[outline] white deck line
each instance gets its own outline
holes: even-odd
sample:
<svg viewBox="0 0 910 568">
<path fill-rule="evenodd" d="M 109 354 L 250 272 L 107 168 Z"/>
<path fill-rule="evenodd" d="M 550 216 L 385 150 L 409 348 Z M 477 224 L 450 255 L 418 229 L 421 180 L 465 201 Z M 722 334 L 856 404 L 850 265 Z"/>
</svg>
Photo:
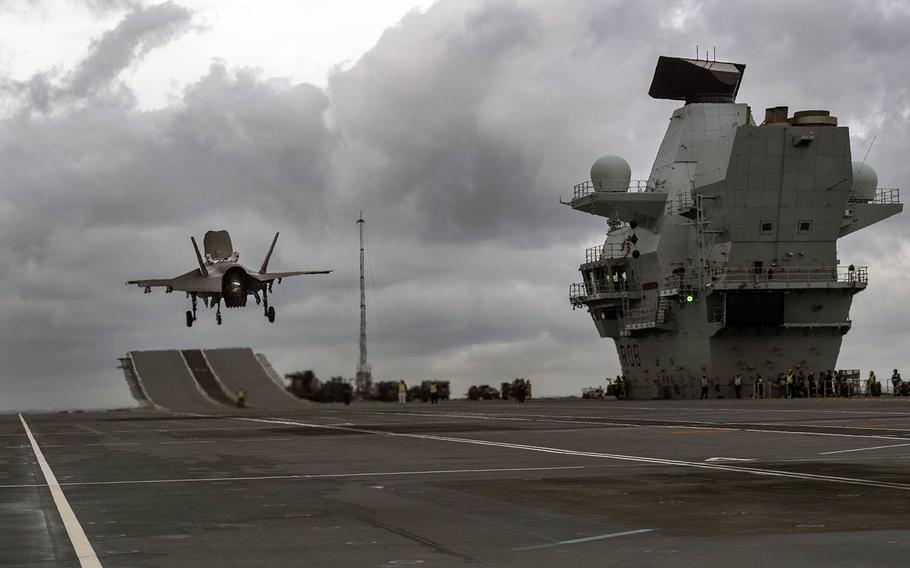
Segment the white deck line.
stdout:
<svg viewBox="0 0 910 568">
<path fill-rule="evenodd" d="M 420 439 L 496 447 L 543 453 L 616 460 L 642 463 L 724 471 L 767 477 L 777 477 L 829 482 L 910 491 L 910 484 L 880 481 L 869 479 L 845 477 L 721 464 L 620 454 L 580 451 L 554 447 L 527 445 L 486 440 L 433 435 L 389 432 L 362 428 L 346 427 L 301 422 L 282 419 L 235 418 L 239 420 L 289 425 L 310 428 L 337 430 L 389 437 Z"/>
<path fill-rule="evenodd" d="M 867 447 L 850 449 L 840 450 L 834 451 L 822 452 L 818 455 L 826 455 L 846 453 L 883 449 L 910 446 L 910 443 L 903 443 L 905 444 L 888 445 L 871 447 Z"/>
<path fill-rule="evenodd" d="M 221 409 L 226 408 L 226 405 L 212 398 L 202 387 L 197 380 L 194 373 L 190 367 L 182 349 L 176 349 L 192 382 L 197 391 L 201 394 L 204 399 Z M 205 364 L 208 364 L 207 360 Z M 220 381 L 218 381 L 219 385 Z"/>
<path fill-rule="evenodd" d="M 203 359 L 214 379 L 228 399 L 234 401 L 235 406 L 237 401 L 236 398 L 235 393 L 228 389 L 215 369 L 207 357 L 205 349 L 199 349 Z"/>
<path fill-rule="evenodd" d="M 19 414 L 20 420 L 28 438 L 45 479 L 74 550 L 82 568 L 101 568 L 102 566 L 82 527 L 78 521 L 61 488 L 23 416 Z"/>
<path fill-rule="evenodd" d="M 513 551 L 527 551 L 548 548 L 565 545 L 583 543 L 626 536 L 642 534 L 655 531 L 652 529 L 646 529 L 648 528 L 593 536 L 560 541 L 546 544 L 514 548 L 510 549 Z"/>
<path fill-rule="evenodd" d="M 131 362 L 133 373 L 140 388 L 146 400 L 149 404 L 149 408 L 155 410 L 166 410 L 156 403 L 150 396 L 147 389 L 144 384 L 138 371 L 132 352 L 131 351 L 127 353 L 127 355 Z"/>
<path fill-rule="evenodd" d="M 615 422 L 613 418 L 603 417 L 598 421 L 586 421 L 558 415 L 511 415 L 452 413 L 415 412 L 375 411 L 371 413 L 393 416 L 398 415 L 405 415 L 427 417 L 444 417 L 468 419 L 528 422 L 543 422 L 577 424 L 586 424 L 647 429 L 690 429 L 715 431 L 748 432 L 797 435 L 896 440 L 907 439 L 907 438 L 894 435 L 851 434 L 831 432 L 815 432 L 794 430 L 748 428 L 722 423 L 694 422 L 701 425 L 679 424 L 643 424 L 624 422 Z M 659 421 L 668 422 L 673 421 L 668 419 Z M 777 423 L 768 425 L 778 427 Z M 578 417 L 583 419 L 596 417 Z"/>
<path fill-rule="evenodd" d="M 62 486 L 102 486 L 135 485 L 172 484 L 185 483 L 216 483 L 229 482 L 297 480 L 343 478 L 380 477 L 388 476 L 397 477 L 453 474 L 534 472 L 545 471 L 576 470 L 588 469 L 589 466 L 575 465 L 573 466 L 553 466 L 502 468 L 472 468 L 433 470 L 394 471 L 329 473 L 317 474 L 300 474 L 222 477 L 178 478 L 162 479 L 64 482 Z M 44 487 L 44 484 L 11 484 L 0 485 L 0 489 L 16 489 L 38 487 Z"/>
</svg>

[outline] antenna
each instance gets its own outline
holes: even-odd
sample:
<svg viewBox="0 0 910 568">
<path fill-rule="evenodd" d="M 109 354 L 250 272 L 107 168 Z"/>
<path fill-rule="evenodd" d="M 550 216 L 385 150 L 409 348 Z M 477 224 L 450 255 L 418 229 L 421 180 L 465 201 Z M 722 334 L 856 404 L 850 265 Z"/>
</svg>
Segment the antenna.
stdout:
<svg viewBox="0 0 910 568">
<path fill-rule="evenodd" d="M 886 121 L 890 115 L 893 109 L 893 106 L 885 115 L 882 119 L 878 127 L 875 132 L 871 141 L 865 153 L 859 169 L 857 173 L 861 173 L 865 165 L 872 148 L 876 140 Z"/>
<path fill-rule="evenodd" d="M 367 362 L 366 309 L 365 281 L 364 264 L 365 256 L 364 235 L 365 221 L 361 210 L 359 219 L 356 222 L 359 228 L 360 256 L 360 324 L 359 347 L 359 359 L 356 376 L 356 390 L 358 395 L 364 397 L 368 397 L 370 393 L 372 380 L 371 373 L 371 368 Z"/>
<path fill-rule="evenodd" d="M 713 46 L 713 61 L 717 62 L 716 61 L 716 46 Z"/>
<path fill-rule="evenodd" d="M 699 46 L 700 45 L 696 44 L 696 61 L 699 60 L 700 51 Z"/>
</svg>

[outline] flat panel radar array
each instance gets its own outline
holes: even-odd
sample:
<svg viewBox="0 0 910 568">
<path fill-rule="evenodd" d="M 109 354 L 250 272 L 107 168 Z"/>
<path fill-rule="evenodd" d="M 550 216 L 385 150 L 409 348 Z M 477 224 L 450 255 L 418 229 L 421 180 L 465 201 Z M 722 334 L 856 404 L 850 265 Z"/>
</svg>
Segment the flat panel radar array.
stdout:
<svg viewBox="0 0 910 568">
<path fill-rule="evenodd" d="M 689 59 L 661 56 L 658 61 L 649 92 L 652 98 L 661 99 L 682 100 L 688 102 L 734 102 L 740 85 L 745 68 L 744 64 Z"/>
<path fill-rule="evenodd" d="M 735 102 L 746 65 L 660 56 L 649 91 L 651 97 L 685 102 L 673 111 L 647 180 L 631 180 L 629 164 L 620 156 L 610 154 L 595 161 L 590 179 L 575 185 L 569 207 L 606 218 L 606 239 L 586 250 L 580 270 L 583 279 L 568 288 L 571 306 L 587 310 L 600 336 L 613 340 L 626 381 L 626 391 L 631 398 L 693 398 L 699 395 L 703 373 L 722 396 L 733 396 L 732 377 L 741 373 L 748 383 L 760 375 L 771 380 L 789 368 L 817 374 L 835 368 L 842 339 L 852 325 L 849 313 L 853 296 L 868 286 L 868 270 L 854 259 L 839 264 L 836 240 L 903 211 L 898 190 L 878 187 L 878 175 L 869 164 L 851 161 L 849 130 L 826 110 L 810 109 L 790 113 L 787 105 L 768 108 L 762 123 L 757 125 L 747 105 Z"/>
</svg>

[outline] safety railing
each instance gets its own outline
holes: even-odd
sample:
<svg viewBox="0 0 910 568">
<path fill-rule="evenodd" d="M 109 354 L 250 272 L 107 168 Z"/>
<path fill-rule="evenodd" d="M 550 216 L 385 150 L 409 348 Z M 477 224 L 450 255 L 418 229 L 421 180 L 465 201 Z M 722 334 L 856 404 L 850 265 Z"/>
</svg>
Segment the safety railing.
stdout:
<svg viewBox="0 0 910 568">
<path fill-rule="evenodd" d="M 896 188 L 877 188 L 875 194 L 874 198 L 871 202 L 875 204 L 897 204 L 901 203 L 900 198 L 900 190 Z"/>
<path fill-rule="evenodd" d="M 654 327 L 657 323 L 657 310 L 655 306 L 648 308 L 641 308 L 629 310 L 623 315 L 623 321 L 626 329 L 641 329 L 649 327 Z"/>
<path fill-rule="evenodd" d="M 691 267 L 689 271 L 679 272 L 673 273 L 668 276 L 664 277 L 663 281 L 661 285 L 661 290 L 677 290 L 688 287 L 698 288 L 699 284 L 699 270 Z"/>
<path fill-rule="evenodd" d="M 615 298 L 629 297 L 637 298 L 641 296 L 641 292 L 640 287 L 637 282 L 630 282 L 629 280 L 611 281 L 603 279 L 582 283 L 574 283 L 569 286 L 569 300 L 572 305 L 581 305 L 591 300 Z"/>
<path fill-rule="evenodd" d="M 819 267 L 774 267 L 767 269 L 760 269 L 749 267 L 720 269 L 709 272 L 710 280 L 716 285 L 721 284 L 746 286 L 751 285 L 759 285 L 768 287 L 795 285 L 830 284 L 841 284 L 866 285 L 868 281 L 868 268 L 864 266 L 851 266 Z"/>
<path fill-rule="evenodd" d="M 602 260 L 609 259 L 622 258 L 629 255 L 631 251 L 631 246 L 620 243 L 605 243 L 605 244 L 587 248 L 585 252 L 585 263 L 598 262 Z"/>
<path fill-rule="evenodd" d="M 873 198 L 868 200 L 860 197 L 854 196 L 850 199 L 850 203 L 869 203 L 883 205 L 900 204 L 900 190 L 896 188 L 876 188 Z"/>
<path fill-rule="evenodd" d="M 569 288 L 569 300 L 572 305 L 583 305 L 587 300 L 589 295 L 588 288 L 582 283 L 572 283 Z"/>
<path fill-rule="evenodd" d="M 595 192 L 595 186 L 592 180 L 589 180 L 576 184 L 573 189 L 573 199 L 577 199 Z M 630 193 L 644 192 L 653 190 L 653 186 L 648 184 L 648 180 L 631 180 L 627 190 Z"/>
<path fill-rule="evenodd" d="M 693 207 L 694 203 L 690 192 L 684 191 L 674 195 L 667 200 L 666 209 L 667 213 L 678 213 L 688 211 Z"/>
<path fill-rule="evenodd" d="M 719 306 L 715 306 L 709 310 L 708 314 L 710 323 L 725 323 L 725 319 L 726 315 L 725 310 L 725 305 L 722 301 Z"/>
</svg>

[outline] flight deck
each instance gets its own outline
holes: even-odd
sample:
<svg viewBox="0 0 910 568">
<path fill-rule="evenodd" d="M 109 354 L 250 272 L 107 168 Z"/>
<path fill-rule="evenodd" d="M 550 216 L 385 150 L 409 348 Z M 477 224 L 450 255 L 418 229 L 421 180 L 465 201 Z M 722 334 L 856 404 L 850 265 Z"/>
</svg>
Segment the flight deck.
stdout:
<svg viewBox="0 0 910 568">
<path fill-rule="evenodd" d="M 536 400 L 523 404 L 496 401 L 476 403 L 312 405 L 297 411 L 240 410 L 208 415 L 178 414 L 146 409 L 87 413 L 0 415 L 0 567 L 103 566 L 107 567 L 392 566 L 673 566 L 904 566 L 910 550 L 910 403 L 902 399 L 800 400 L 619 401 Z"/>
</svg>

